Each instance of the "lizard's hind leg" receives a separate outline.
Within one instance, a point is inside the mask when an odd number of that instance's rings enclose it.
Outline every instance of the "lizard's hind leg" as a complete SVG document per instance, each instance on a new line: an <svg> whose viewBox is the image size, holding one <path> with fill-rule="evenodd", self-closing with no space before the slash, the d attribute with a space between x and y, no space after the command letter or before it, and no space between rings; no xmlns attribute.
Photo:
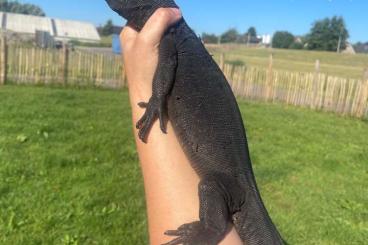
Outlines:
<svg viewBox="0 0 368 245"><path fill-rule="evenodd" d="M171 236L177 236L179 237L170 242L164 245L176 245L180 244L189 245L217 245L225 236L228 231L230 220L229 211L225 196L223 192L223 188L216 180L202 180L199 185L200 211L200 221L195 222L183 225L176 230L167 231L165 234Z"/></svg>

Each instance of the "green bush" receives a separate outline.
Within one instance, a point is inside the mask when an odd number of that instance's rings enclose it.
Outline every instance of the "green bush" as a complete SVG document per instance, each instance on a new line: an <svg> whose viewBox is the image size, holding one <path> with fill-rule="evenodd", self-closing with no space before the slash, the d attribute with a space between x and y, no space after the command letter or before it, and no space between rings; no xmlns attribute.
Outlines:
<svg viewBox="0 0 368 245"><path fill-rule="evenodd" d="M285 31L279 31L275 33L275 34L272 41L272 46L275 48L280 48L287 49L293 44L295 39L293 35L289 32Z"/></svg>
<svg viewBox="0 0 368 245"><path fill-rule="evenodd" d="M217 44L219 41L219 37L217 35L213 34L203 33L202 36L202 41L207 44Z"/></svg>

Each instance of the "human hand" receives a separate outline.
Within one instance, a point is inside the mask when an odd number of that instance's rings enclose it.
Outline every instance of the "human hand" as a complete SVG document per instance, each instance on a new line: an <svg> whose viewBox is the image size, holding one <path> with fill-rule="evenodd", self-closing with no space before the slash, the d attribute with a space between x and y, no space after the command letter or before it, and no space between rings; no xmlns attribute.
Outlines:
<svg viewBox="0 0 368 245"><path fill-rule="evenodd" d="M137 32L128 26L124 28L121 34L121 41L124 52L123 56L126 74L128 78L129 88L130 91L133 96L134 101L134 105L138 105L135 102L148 101L152 93L152 82L155 70L156 70L158 59L158 48L162 37L167 28L176 22L181 19L181 13L179 9L171 8L169 9L159 8L147 22L141 32Z"/></svg>

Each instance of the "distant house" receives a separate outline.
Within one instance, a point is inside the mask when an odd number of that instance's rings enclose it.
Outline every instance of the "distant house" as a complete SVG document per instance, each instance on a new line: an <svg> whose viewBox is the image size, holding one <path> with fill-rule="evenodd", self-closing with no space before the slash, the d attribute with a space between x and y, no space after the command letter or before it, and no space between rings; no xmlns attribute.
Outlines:
<svg viewBox="0 0 368 245"><path fill-rule="evenodd" d="M95 26L91 23L71 20L65 20L52 18L10 13L0 12L0 24L1 30L6 32L13 33L30 37L35 37L37 31L47 32L56 40L64 41L75 40L83 42L100 42L100 37Z"/></svg>
<svg viewBox="0 0 368 245"><path fill-rule="evenodd" d="M262 39L261 43L264 45L266 45L266 46L271 44L272 40L272 36L268 34L264 34L266 35L262 35L260 38Z"/></svg>
<svg viewBox="0 0 368 245"><path fill-rule="evenodd" d="M298 43L302 44L303 42L303 37L301 36L295 36L294 42L297 43Z"/></svg>
<svg viewBox="0 0 368 245"><path fill-rule="evenodd" d="M368 42L364 43L359 42L355 44L354 47L355 51L358 53L368 53Z"/></svg>

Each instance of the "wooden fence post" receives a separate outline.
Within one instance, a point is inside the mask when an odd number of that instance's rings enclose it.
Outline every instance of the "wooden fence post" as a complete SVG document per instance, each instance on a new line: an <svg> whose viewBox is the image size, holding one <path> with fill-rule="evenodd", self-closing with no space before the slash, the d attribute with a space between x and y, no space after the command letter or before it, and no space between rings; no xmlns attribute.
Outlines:
<svg viewBox="0 0 368 245"><path fill-rule="evenodd" d="M366 116L364 114L366 111L368 114L368 66L365 70L363 80L364 78L366 90L365 103L364 101L365 105L364 107L363 105L362 117Z"/></svg>
<svg viewBox="0 0 368 245"><path fill-rule="evenodd" d="M360 95L360 98L358 99L359 103L357 107L357 117L362 118L365 116L366 109L368 101L368 69L367 67L364 71L363 75L363 79L361 83L361 90L359 95L358 96Z"/></svg>
<svg viewBox="0 0 368 245"><path fill-rule="evenodd" d="M318 89L320 81L319 82L320 66L320 61L317 59L315 63L315 70L313 80L313 87L312 91L313 91L312 97L311 106L312 109L316 109L316 107L318 107L318 102L320 98L319 97L319 89Z"/></svg>
<svg viewBox="0 0 368 245"><path fill-rule="evenodd" d="M221 70L224 71L225 58L225 54L223 53L221 53L220 58L220 60L219 65Z"/></svg>
<svg viewBox="0 0 368 245"><path fill-rule="evenodd" d="M2 36L1 38L0 51L0 85L4 85L6 83L7 77L7 73L8 55L8 50L7 41L5 36Z"/></svg>
<svg viewBox="0 0 368 245"><path fill-rule="evenodd" d="M273 55L271 52L269 59L269 64L266 77L266 86L265 90L266 92L264 100L267 101L274 96L272 96L273 88Z"/></svg>
<svg viewBox="0 0 368 245"><path fill-rule="evenodd" d="M63 45L62 54L62 59L61 65L62 73L61 73L63 77L62 77L64 85L66 85L68 81L68 75L69 57L69 48L67 44L65 44Z"/></svg>

